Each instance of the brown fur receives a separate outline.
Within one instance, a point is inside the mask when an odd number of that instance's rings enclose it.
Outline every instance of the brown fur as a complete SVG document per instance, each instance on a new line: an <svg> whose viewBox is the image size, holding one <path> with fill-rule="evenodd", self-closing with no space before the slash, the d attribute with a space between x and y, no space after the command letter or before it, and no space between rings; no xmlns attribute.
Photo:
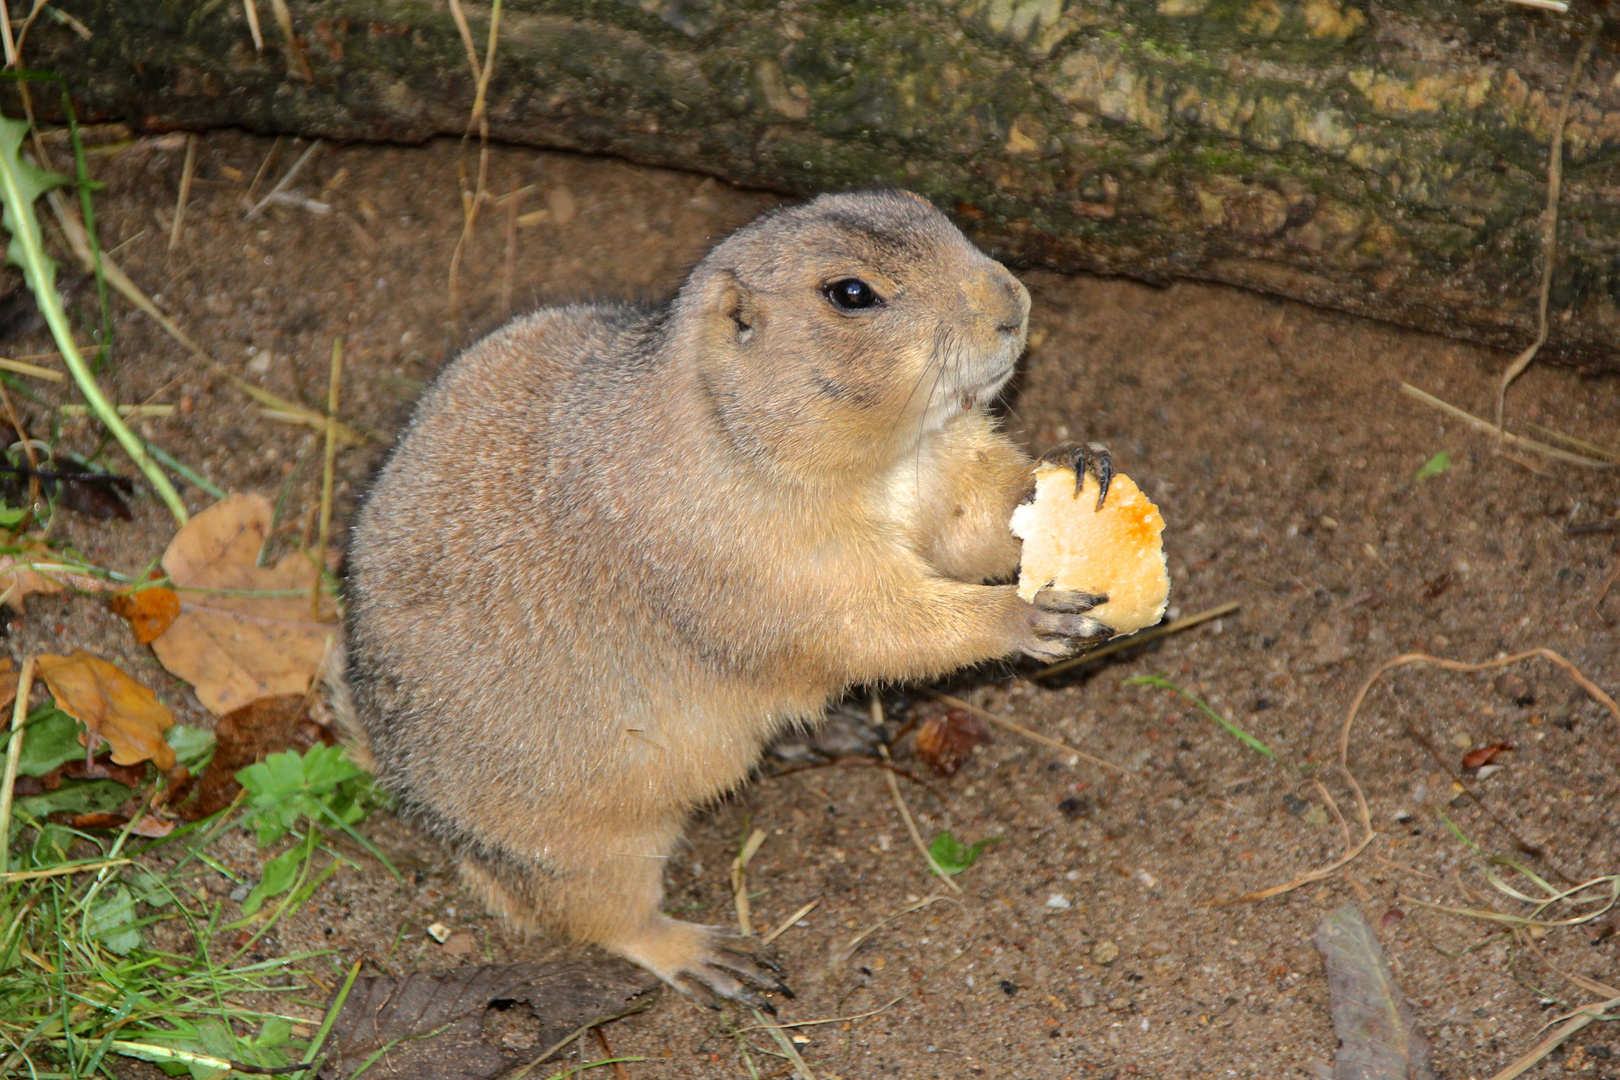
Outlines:
<svg viewBox="0 0 1620 1080"><path fill-rule="evenodd" d="M349 555L349 675L355 712L386 785L460 850L468 880L512 923L598 943L677 983L692 978L727 996L748 996L734 975L757 976L717 933L661 914L661 871L692 809L740 783L774 734L819 716L828 699L855 684L934 677L979 661L1021 652L1048 659L1069 654L1100 631L1070 596L1030 606L1008 585L985 585L1016 570L1019 551L1006 522L1030 484L1030 462L985 412L1023 348L1029 294L918 196L886 192L825 197L760 219L713 249L665 309L583 306L538 311L498 331L450 365L424 399L359 516ZM868 281L885 303L862 311L840 311L824 290L847 276Z"/></svg>

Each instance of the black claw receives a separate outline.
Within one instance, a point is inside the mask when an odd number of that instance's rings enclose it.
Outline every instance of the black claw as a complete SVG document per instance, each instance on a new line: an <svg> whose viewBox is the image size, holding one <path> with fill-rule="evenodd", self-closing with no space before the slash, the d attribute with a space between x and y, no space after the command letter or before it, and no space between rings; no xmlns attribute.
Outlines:
<svg viewBox="0 0 1620 1080"><path fill-rule="evenodd" d="M784 983L778 982L775 988L775 992L780 994L790 1000L796 1000L796 994Z"/></svg>
<svg viewBox="0 0 1620 1080"><path fill-rule="evenodd" d="M1043 454L1041 460L1061 463L1073 471L1076 478L1075 497L1081 493L1086 472L1090 471L1098 479L1099 491L1096 509L1102 508L1114 474L1111 455L1107 448L1100 443L1093 442L1082 445L1066 445L1054 448Z"/></svg>
<svg viewBox="0 0 1620 1080"><path fill-rule="evenodd" d="M772 1003L761 999L755 1007L756 1007L767 1013L774 1018L779 1014L776 1008Z"/></svg>
<svg viewBox="0 0 1620 1080"><path fill-rule="evenodd" d="M1097 510L1101 511L1114 474L1110 451L1101 444L1093 442L1075 450L1076 493L1077 497L1082 487L1085 470L1089 468L1099 480L1099 494L1096 505Z"/></svg>

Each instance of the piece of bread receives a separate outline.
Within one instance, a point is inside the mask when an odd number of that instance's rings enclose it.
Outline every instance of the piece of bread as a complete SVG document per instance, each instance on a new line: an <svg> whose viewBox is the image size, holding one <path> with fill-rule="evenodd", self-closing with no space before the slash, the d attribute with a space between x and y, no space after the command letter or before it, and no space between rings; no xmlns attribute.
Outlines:
<svg viewBox="0 0 1620 1080"><path fill-rule="evenodd" d="M1130 478L1120 473L1113 477L1103 508L1097 512L1098 480L1086 473L1081 491L1076 495L1073 470L1045 462L1036 467L1036 498L1017 507L1008 525L1014 535L1024 540L1018 594L1027 601L1047 587L1108 595L1109 599L1088 613L1123 635L1157 623L1165 611L1170 586L1161 538L1164 522L1156 506L1146 498Z"/></svg>

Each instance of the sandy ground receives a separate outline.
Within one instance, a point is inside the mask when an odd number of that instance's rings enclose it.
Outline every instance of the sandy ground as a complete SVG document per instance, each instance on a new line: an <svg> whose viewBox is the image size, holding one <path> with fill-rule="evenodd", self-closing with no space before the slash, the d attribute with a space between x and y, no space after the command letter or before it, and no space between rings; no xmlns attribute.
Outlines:
<svg viewBox="0 0 1620 1080"><path fill-rule="evenodd" d="M1064 439L1101 439L1164 511L1175 616L1238 600L1237 614L1044 682L1027 666L993 665L952 680L951 692L1124 767L1122 776L1002 732L954 777L902 787L924 833L1002 840L958 880L964 893L893 917L941 890L909 843L879 770L838 766L761 779L696 818L667 876L669 907L702 922L732 920L727 864L750 827L769 834L749 872L756 923L772 927L810 899L821 905L777 941L799 999L781 1004L784 1022L859 1016L803 1029L802 1053L820 1077L1284 1077L1335 1052L1322 965L1309 934L1327 912L1357 903L1378 930L1445 1078L1486 1078L1537 1042L1543 1023L1620 980L1620 914L1514 941L1495 924L1426 909L1423 902L1529 913L1486 881L1484 855L1513 855L1559 886L1620 872L1620 722L1543 659L1478 676L1407 667L1379 683L1350 734L1349 766L1365 788L1376 838L1343 872L1263 902L1221 903L1329 863L1361 832L1348 786L1335 768L1338 736L1354 691L1380 661L1411 650L1472 661L1537 647L1555 650L1612 693L1620 688L1620 586L1599 600L1617 560L1615 532L1569 534L1565 526L1620 517L1620 481L1612 474L1498 456L1488 440L1401 395L1402 380L1484 415L1503 355L1226 289L1030 274L1033 343L1009 410L1010 427L1035 450ZM183 152L172 138L96 157L103 237L129 272L224 366L285 396L321 403L333 335L347 343L343 414L379 437L338 461L341 523L426 380L453 354L514 311L586 297L664 297L712 241L776 201L695 176L564 155L496 149L489 184L497 195L533 185L518 203L485 207L461 265L461 314L450 315L446 278L460 225L457 146L321 148L294 187L334 213L275 203L247 222L242 201L272 142L223 132L202 138L182 243L168 251ZM342 871L267 949L334 948L333 970L359 957L393 971L535 955L458 892L444 855L384 814L365 828L416 873L400 888L383 873ZM144 318L118 307L119 400L178 403L177 416L145 424L150 438L225 487L275 495L290 478L295 516L319 500L319 456L313 432L263 418ZM717 1014L671 995L607 1032L632 1077L746 1077L739 1040L747 1039L761 1076L782 1066L745 1013ZM11 655L85 647L126 665L193 724L208 718L114 616L89 600L39 599L10 628ZM1513 389L1509 415L1620 448L1620 398L1613 383L1535 367ZM130 524L66 520L68 538L93 561L133 573L163 550L173 523L150 498ZM1600 1022L1532 1075L1620 1076L1620 1032ZM1276 764L1239 743L1181 696L1127 679L1166 676L1275 749ZM1455 779L1467 748L1511 742L1494 775ZM286 142L257 188L262 195L303 148ZM830 961L854 935L891 916L843 965ZM449 489L421 523L466 510ZM1443 449L1452 468L1418 481L1419 466ZM435 920L463 931L442 947L423 932ZM93 450L88 426L68 424L68 446ZM43 337L10 342L13 356L48 351ZM919 770L908 736L894 747L899 763ZM227 861L257 867L245 840ZM913 712L936 708L924 692L910 693Z"/></svg>

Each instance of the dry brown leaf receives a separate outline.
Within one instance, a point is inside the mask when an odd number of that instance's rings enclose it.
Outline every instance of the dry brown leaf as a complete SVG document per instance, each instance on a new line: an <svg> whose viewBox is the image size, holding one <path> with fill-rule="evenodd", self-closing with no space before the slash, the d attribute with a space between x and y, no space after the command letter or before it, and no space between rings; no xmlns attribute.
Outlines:
<svg viewBox="0 0 1620 1080"><path fill-rule="evenodd" d="M122 814L101 812L76 815L69 821L74 828L86 828L120 830L130 823L130 818ZM144 814L136 821L129 831L134 835L146 838L160 838L170 835L176 827L175 822L150 814Z"/></svg>
<svg viewBox="0 0 1620 1080"><path fill-rule="evenodd" d="M109 744L115 764L132 765L149 759L163 771L175 765L175 754L162 735L175 722L171 713L151 691L109 662L77 649L71 658L45 654L37 658L39 674L46 682L60 709L84 723L92 746L98 736Z"/></svg>
<svg viewBox="0 0 1620 1080"><path fill-rule="evenodd" d="M2 555L0 559L0 594L4 604L11 607L19 613L25 613L26 596L36 594L55 594L64 591L64 584L30 566L31 556ZM37 553L42 562L52 557L48 551L42 550Z"/></svg>
<svg viewBox="0 0 1620 1080"><path fill-rule="evenodd" d="M941 776L951 776L972 757L976 747L990 741L990 733L985 723L965 710L953 709L942 715L931 716L922 722L915 737L917 753L935 773Z"/></svg>
<svg viewBox="0 0 1620 1080"><path fill-rule="evenodd" d="M117 594L109 600L109 605L114 613L129 621L138 643L149 644L164 633L178 615L181 607L178 595L171 589L160 587L148 587L138 592Z"/></svg>
<svg viewBox="0 0 1620 1080"><path fill-rule="evenodd" d="M220 718L215 727L215 750L208 766L195 783L196 797L182 806L179 812L188 820L199 820L229 806L241 788L234 778L237 770L262 760L271 753L294 750L301 753L318 744L332 745L336 740L329 730L309 718L307 701L303 695L293 694L257 700Z"/></svg>
<svg viewBox="0 0 1620 1080"><path fill-rule="evenodd" d="M308 594L316 572L304 554L291 553L270 569L256 566L256 559L270 528L273 513L269 500L257 494L235 494L195 516L171 541L162 564L179 592L180 612L165 632L151 643L163 666L192 684L199 699L209 710L221 716L262 697L305 693L318 672L335 625L311 618ZM303 591L304 596L288 598L197 592L188 589L228 590L235 592Z"/></svg>
<svg viewBox="0 0 1620 1080"><path fill-rule="evenodd" d="M0 710L4 710L15 701L19 682L19 673L15 670L9 657L0 658Z"/></svg>

